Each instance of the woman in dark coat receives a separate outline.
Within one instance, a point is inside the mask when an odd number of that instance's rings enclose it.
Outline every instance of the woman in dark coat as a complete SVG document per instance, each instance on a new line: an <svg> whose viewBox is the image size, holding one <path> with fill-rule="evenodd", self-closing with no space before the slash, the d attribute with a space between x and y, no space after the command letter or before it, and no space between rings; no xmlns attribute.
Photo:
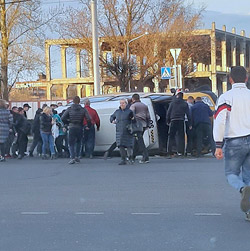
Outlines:
<svg viewBox="0 0 250 251"><path fill-rule="evenodd" d="M122 161L118 165L123 165L127 164L126 159L128 153L129 160L129 163L132 164L132 159L133 139L133 135L129 132L128 127L132 122L134 119L134 115L132 111L127 107L127 100L125 99L121 99L120 102L120 108L118 109L111 115L110 120L111 123L116 124L116 141L118 148L119 146ZM126 147L127 148L127 154L126 152Z"/></svg>
<svg viewBox="0 0 250 251"><path fill-rule="evenodd" d="M13 117L9 110L6 109L6 103L4 100L0 99L0 145L1 155L0 160L1 162L5 161L5 144L8 138L10 131L12 127L13 121Z"/></svg>

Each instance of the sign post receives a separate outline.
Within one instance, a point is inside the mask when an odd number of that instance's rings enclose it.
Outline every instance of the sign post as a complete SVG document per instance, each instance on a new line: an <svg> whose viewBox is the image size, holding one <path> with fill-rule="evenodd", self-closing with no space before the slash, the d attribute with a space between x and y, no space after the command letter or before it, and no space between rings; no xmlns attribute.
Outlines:
<svg viewBox="0 0 250 251"><path fill-rule="evenodd" d="M177 60L181 51L181 49L179 48L175 48L177 49L170 49L171 54L174 60L175 76L175 88L176 90L178 86L177 77Z"/></svg>

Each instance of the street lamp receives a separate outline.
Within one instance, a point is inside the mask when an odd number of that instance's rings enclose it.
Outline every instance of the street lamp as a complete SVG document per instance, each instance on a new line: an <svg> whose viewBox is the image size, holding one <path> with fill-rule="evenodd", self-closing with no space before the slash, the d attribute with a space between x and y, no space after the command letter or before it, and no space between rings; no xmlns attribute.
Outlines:
<svg viewBox="0 0 250 251"><path fill-rule="evenodd" d="M135 38L134 38L127 42L127 60L129 63L129 56L130 58L129 51L129 44L134 41L144 36L149 34L150 33L146 32L145 33ZM129 72L129 83L128 81L129 89L129 93L131 91L130 76L130 68L128 74Z"/></svg>
<svg viewBox="0 0 250 251"><path fill-rule="evenodd" d="M100 93L100 77L99 58L99 53L98 38L97 19L97 0L91 0L91 8L92 26L92 37L93 55L93 61L94 79L94 95L99 95Z"/></svg>

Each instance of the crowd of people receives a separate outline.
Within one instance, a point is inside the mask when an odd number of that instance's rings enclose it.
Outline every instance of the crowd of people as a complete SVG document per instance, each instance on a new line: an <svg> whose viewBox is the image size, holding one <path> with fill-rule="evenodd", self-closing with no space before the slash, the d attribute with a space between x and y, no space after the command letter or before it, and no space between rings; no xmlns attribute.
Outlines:
<svg viewBox="0 0 250 251"><path fill-rule="evenodd" d="M9 157L21 159L27 155L33 157L35 148L37 153L43 159L70 158L69 164L80 163L80 157L93 158L93 154L95 145L95 134L100 128L100 119L96 110L90 107L90 101L86 97L83 108L80 103L80 99L77 95L73 100L73 104L68 109L64 110L61 114L57 114L56 108L62 104L53 104L49 106L45 104L37 110L32 125L27 119L27 112L30 108L29 104L24 104L22 108L14 106L10 109L4 100L0 100L0 136L1 156L0 161L5 161ZM191 96L185 101L183 98L183 92L179 92L173 97L166 114L166 123L168 124L167 153L167 158L171 158L175 156L183 156L193 154L195 149L197 158L201 156L205 139L214 154L215 148L215 144L213 140L211 118L213 114L208 105L202 102L200 96L195 99ZM149 163L149 154L144 142L143 136L150 124L150 114L147 105L141 102L139 94L134 94L131 99L121 99L119 108L110 116L110 122L116 125L116 140L103 156L105 160L117 146L120 150L121 160L120 165L133 164L137 156L141 154L142 158L139 162L143 164ZM33 137L28 152L28 135L32 132ZM185 144L185 135L187 135L187 144Z"/></svg>

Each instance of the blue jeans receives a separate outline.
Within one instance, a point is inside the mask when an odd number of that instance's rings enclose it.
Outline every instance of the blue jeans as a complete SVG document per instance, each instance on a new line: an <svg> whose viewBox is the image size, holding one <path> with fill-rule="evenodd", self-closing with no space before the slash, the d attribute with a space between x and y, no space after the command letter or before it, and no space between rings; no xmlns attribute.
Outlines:
<svg viewBox="0 0 250 251"><path fill-rule="evenodd" d="M55 154L54 143L54 139L52 135L52 133L45 133L41 131L41 137L43 142L42 147L42 154L46 154L46 149L50 149L51 154Z"/></svg>
<svg viewBox="0 0 250 251"><path fill-rule="evenodd" d="M226 139L225 142L224 149L225 169L225 173L229 184L233 187L239 191L242 187L249 186L250 184L250 135L248 136L232 139Z"/></svg>
<svg viewBox="0 0 250 251"><path fill-rule="evenodd" d="M95 144L95 128L93 124L89 129L89 130L84 129L83 146L84 144L85 151L85 155L89 157L91 155L93 155Z"/></svg>

